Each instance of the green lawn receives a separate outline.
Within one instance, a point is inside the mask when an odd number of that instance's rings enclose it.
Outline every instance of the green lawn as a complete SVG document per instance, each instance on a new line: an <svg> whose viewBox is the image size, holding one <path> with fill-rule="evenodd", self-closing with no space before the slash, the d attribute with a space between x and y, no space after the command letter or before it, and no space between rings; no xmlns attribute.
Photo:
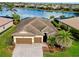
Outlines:
<svg viewBox="0 0 79 59"><path fill-rule="evenodd" d="M53 53L47 52L44 53L44 57L79 57L79 41L73 41L73 43L72 47L71 47L66 50L62 52Z"/></svg>
<svg viewBox="0 0 79 59"><path fill-rule="evenodd" d="M10 46L7 42L13 37L11 36L13 32L14 32L16 27L13 25L12 27L8 29L0 35L0 57L8 57L12 55L12 51L11 51L7 48Z"/></svg>

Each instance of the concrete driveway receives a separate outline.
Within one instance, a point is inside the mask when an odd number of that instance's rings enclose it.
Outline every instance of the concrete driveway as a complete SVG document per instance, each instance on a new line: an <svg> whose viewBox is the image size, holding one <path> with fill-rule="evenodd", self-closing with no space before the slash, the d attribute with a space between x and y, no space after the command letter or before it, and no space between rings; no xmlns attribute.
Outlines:
<svg viewBox="0 0 79 59"><path fill-rule="evenodd" d="M34 43L36 44L16 44L15 48L13 52L13 57L43 57L43 54L42 45L38 43Z"/></svg>

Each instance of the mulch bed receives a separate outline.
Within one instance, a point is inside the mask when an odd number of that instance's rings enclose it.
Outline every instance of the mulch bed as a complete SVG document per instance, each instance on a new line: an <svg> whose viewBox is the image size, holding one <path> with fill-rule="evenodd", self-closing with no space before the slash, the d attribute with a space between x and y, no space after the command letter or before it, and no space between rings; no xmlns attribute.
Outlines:
<svg viewBox="0 0 79 59"><path fill-rule="evenodd" d="M58 52L62 50L59 48L53 47L55 46L48 45L48 47L43 47L43 52Z"/></svg>

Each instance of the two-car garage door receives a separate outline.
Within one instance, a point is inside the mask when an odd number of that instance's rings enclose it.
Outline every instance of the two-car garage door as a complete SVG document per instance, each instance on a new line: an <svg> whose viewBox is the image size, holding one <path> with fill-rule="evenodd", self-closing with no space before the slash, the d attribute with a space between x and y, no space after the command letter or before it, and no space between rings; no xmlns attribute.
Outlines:
<svg viewBox="0 0 79 59"><path fill-rule="evenodd" d="M34 39L32 38L16 38L16 44L28 44L37 43L41 43L42 42L42 38L40 37L34 37Z"/></svg>
<svg viewBox="0 0 79 59"><path fill-rule="evenodd" d="M16 38L16 43L19 44L32 44L32 38Z"/></svg>

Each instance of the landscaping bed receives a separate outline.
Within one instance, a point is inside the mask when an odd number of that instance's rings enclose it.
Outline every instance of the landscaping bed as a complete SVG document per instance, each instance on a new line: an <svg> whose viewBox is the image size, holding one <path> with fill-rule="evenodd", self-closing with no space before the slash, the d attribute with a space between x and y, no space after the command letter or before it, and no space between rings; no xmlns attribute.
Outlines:
<svg viewBox="0 0 79 59"><path fill-rule="evenodd" d="M79 50L78 52L79 48L79 42L78 41L74 41L72 46L64 51L54 52L44 52L43 56L44 54L44 57L79 57Z"/></svg>
<svg viewBox="0 0 79 59"><path fill-rule="evenodd" d="M43 47L43 52L52 52L53 53L54 52L58 52L62 50L59 48L53 47L55 46L48 45L48 47Z"/></svg>

